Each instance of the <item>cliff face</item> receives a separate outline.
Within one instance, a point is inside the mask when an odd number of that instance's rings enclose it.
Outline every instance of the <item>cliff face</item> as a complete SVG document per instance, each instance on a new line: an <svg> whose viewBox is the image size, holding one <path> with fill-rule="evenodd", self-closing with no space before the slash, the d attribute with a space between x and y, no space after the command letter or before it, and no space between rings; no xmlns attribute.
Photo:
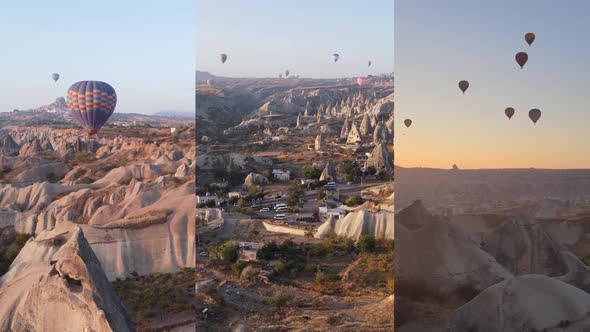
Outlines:
<svg viewBox="0 0 590 332"><path fill-rule="evenodd" d="M116 296L102 269L99 261L87 241L80 227L70 227L70 229L57 228L52 231L46 231L29 240L11 266L10 271L0 279L0 330L27 331L135 331L134 326L125 307Z"/></svg>

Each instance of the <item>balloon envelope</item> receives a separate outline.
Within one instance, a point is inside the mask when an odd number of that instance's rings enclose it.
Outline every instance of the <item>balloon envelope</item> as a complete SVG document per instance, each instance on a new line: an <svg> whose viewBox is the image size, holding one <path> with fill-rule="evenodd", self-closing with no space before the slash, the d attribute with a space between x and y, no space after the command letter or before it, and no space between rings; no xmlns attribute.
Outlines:
<svg viewBox="0 0 590 332"><path fill-rule="evenodd" d="M286 70L285 73L285 77L288 77L289 75L289 70Z"/></svg>
<svg viewBox="0 0 590 332"><path fill-rule="evenodd" d="M522 70L523 67L526 63L528 59L528 54L525 52L520 52L515 55L516 62L520 65L520 66Z"/></svg>
<svg viewBox="0 0 590 332"><path fill-rule="evenodd" d="M527 33L526 33L524 37L525 41L527 42L529 46L534 42L535 38L535 34L531 32Z"/></svg>
<svg viewBox="0 0 590 332"><path fill-rule="evenodd" d="M463 81L460 81L458 85L460 89L464 94L466 90L467 90L469 86L469 82L465 80L461 80Z"/></svg>
<svg viewBox="0 0 590 332"><path fill-rule="evenodd" d="M334 62L337 62L339 58L339 54L335 53L331 56L333 56Z"/></svg>
<svg viewBox="0 0 590 332"><path fill-rule="evenodd" d="M372 63L371 61L368 61L368 67L370 67Z"/></svg>
<svg viewBox="0 0 590 332"><path fill-rule="evenodd" d="M220 56L222 64L223 63L225 63L228 57L226 54L221 54Z"/></svg>
<svg viewBox="0 0 590 332"><path fill-rule="evenodd" d="M514 108L510 107L509 107L505 109L505 113L508 118L511 119L511 118L514 114L515 112Z"/></svg>
<svg viewBox="0 0 590 332"><path fill-rule="evenodd" d="M60 75L57 73L53 73L52 75L52 79L56 82L58 79L59 81Z"/></svg>
<svg viewBox="0 0 590 332"><path fill-rule="evenodd" d="M409 128L412 123L412 120L410 119L406 119L405 118L404 123L407 128Z"/></svg>
<svg viewBox="0 0 590 332"><path fill-rule="evenodd" d="M539 119L541 116L541 111L538 109L531 109L529 112L529 117L536 125L536 123Z"/></svg>
<svg viewBox="0 0 590 332"><path fill-rule="evenodd" d="M362 87L365 83L366 83L367 79L366 77L358 77L357 80L357 84Z"/></svg>
<svg viewBox="0 0 590 332"><path fill-rule="evenodd" d="M111 116L116 106L117 98L115 90L108 83L97 81L81 81L72 85L69 89L66 96L67 100L67 105L70 111L79 124L82 125L89 135L94 135L107 121Z"/></svg>

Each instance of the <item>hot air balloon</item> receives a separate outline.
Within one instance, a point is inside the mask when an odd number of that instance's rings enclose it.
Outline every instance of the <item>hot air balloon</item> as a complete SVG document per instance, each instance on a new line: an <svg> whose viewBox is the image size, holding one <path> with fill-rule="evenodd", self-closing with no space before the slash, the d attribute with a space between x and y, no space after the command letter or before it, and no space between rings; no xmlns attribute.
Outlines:
<svg viewBox="0 0 590 332"><path fill-rule="evenodd" d="M460 81L458 85L460 89L464 94L466 90L467 90L469 86L469 82L465 80L461 80L463 81Z"/></svg>
<svg viewBox="0 0 590 332"><path fill-rule="evenodd" d="M66 96L68 108L79 124L83 126L90 136L95 135L101 127L105 124L112 114L116 106L117 98L115 90L108 83L97 81L81 81L72 85L69 89Z"/></svg>
<svg viewBox="0 0 590 332"><path fill-rule="evenodd" d="M538 109L531 109L529 112L529 117L533 122L535 125L537 121L538 121L541 116L541 111Z"/></svg>
<svg viewBox="0 0 590 332"><path fill-rule="evenodd" d="M283 74L281 73L277 76L280 78L284 77L283 76Z"/></svg>
<svg viewBox="0 0 590 332"><path fill-rule="evenodd" d="M520 65L521 69L523 69L523 67L526 63L528 59L528 54L525 52L520 52L515 55L516 62Z"/></svg>
<svg viewBox="0 0 590 332"><path fill-rule="evenodd" d="M289 75L289 70L286 70L285 73L285 77L288 77Z"/></svg>
<svg viewBox="0 0 590 332"><path fill-rule="evenodd" d="M372 63L371 61L368 61L368 67L370 67Z"/></svg>
<svg viewBox="0 0 590 332"><path fill-rule="evenodd" d="M207 82L208 86L213 87L213 83L212 79L208 79Z"/></svg>
<svg viewBox="0 0 590 332"><path fill-rule="evenodd" d="M357 80L358 85L361 87L366 83L367 79L366 77L358 77Z"/></svg>
<svg viewBox="0 0 590 332"><path fill-rule="evenodd" d="M405 126L408 128L411 126L412 122L412 120L410 119L405 119L404 122Z"/></svg>
<svg viewBox="0 0 590 332"><path fill-rule="evenodd" d="M59 80L60 76L58 73L53 73L52 76L52 80L53 78L54 82L57 82Z"/></svg>
<svg viewBox="0 0 590 332"><path fill-rule="evenodd" d="M535 38L535 34L531 32L527 33L526 33L524 37L525 41L527 42L530 47L533 42L534 42Z"/></svg>
<svg viewBox="0 0 590 332"><path fill-rule="evenodd" d="M514 114L515 112L514 108L510 107L509 107L505 109L505 113L508 118L511 119L511 118Z"/></svg>
<svg viewBox="0 0 590 332"><path fill-rule="evenodd" d="M220 56L222 64L225 63L228 57L227 55L222 53Z"/></svg>
<svg viewBox="0 0 590 332"><path fill-rule="evenodd" d="M339 54L337 53L333 53L335 54L332 54L334 61L335 62L337 62L339 58Z"/></svg>

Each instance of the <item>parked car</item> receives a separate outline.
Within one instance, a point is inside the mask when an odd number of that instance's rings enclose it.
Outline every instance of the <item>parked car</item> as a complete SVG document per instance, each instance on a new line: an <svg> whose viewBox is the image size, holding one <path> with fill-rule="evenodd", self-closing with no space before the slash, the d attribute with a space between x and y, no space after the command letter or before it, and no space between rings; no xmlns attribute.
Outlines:
<svg viewBox="0 0 590 332"><path fill-rule="evenodd" d="M198 254L203 257L207 257L207 253L204 251L202 251Z"/></svg>
<svg viewBox="0 0 590 332"><path fill-rule="evenodd" d="M279 220L284 220L286 218L285 214L278 214L276 215L275 215L274 219Z"/></svg>
<svg viewBox="0 0 590 332"><path fill-rule="evenodd" d="M260 209L259 213L260 212L268 212L271 210L267 207Z"/></svg>

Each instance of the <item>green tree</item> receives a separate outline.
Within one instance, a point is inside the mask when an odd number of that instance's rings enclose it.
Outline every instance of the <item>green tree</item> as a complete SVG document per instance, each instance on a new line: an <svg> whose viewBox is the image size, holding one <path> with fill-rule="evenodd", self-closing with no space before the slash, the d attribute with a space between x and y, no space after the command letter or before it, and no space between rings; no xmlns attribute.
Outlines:
<svg viewBox="0 0 590 332"><path fill-rule="evenodd" d="M310 179L319 179L321 175L322 172L318 167L311 165L303 168L302 172L304 177Z"/></svg>
<svg viewBox="0 0 590 332"><path fill-rule="evenodd" d="M228 241L223 246L221 250L221 255L223 260L229 263L231 263L235 262L238 258L238 253L239 247L237 243L232 242Z"/></svg>
<svg viewBox="0 0 590 332"><path fill-rule="evenodd" d="M364 252L373 252L375 248L375 237L372 235L368 234L364 234L360 236L360 237L357 244L359 251Z"/></svg>
<svg viewBox="0 0 590 332"><path fill-rule="evenodd" d="M245 200L243 198L239 198L237 201L237 203L240 208L244 208L245 204Z"/></svg>

